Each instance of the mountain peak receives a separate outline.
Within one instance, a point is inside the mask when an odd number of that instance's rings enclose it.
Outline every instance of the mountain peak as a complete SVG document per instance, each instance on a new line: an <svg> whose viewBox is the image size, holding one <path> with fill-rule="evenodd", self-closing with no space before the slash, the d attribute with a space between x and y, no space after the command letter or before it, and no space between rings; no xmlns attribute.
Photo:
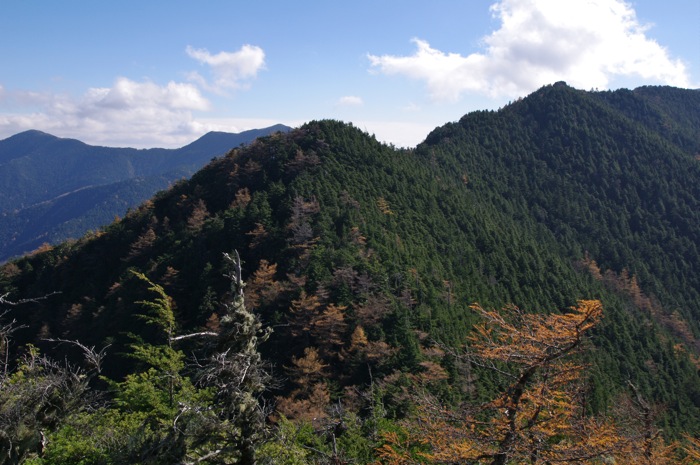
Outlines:
<svg viewBox="0 0 700 465"><path fill-rule="evenodd" d="M5 163L13 159L21 157L34 151L60 140L59 138L50 134L37 130L32 129L14 135L0 141L0 163Z"/></svg>
<svg viewBox="0 0 700 465"><path fill-rule="evenodd" d="M180 149L185 152L193 150L206 150L215 155L220 155L233 148L237 147L243 143L247 143L256 138L272 134L276 132L289 132L291 128L281 124L277 124L266 128L249 130L238 133L233 133L217 131L212 131L205 134L198 139Z"/></svg>
<svg viewBox="0 0 700 465"><path fill-rule="evenodd" d="M34 129L30 129L16 134L9 137L4 140L13 140L42 139L46 140L50 139L53 140L58 139L58 137L48 133L38 130Z"/></svg>

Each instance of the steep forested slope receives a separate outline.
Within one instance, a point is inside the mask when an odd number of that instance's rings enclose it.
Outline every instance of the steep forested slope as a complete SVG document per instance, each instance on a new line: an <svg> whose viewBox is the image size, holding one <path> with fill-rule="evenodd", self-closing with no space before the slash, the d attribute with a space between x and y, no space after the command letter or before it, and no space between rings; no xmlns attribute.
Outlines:
<svg viewBox="0 0 700 465"><path fill-rule="evenodd" d="M425 147L457 171L465 170L479 192L496 193L512 202L514 210L524 212L549 229L566 249L569 256L583 258L584 252L603 269L633 275L643 291L658 298L667 312L678 312L691 326L695 338L698 334L700 316L697 312L700 256L696 246L700 237L700 163L693 157L700 147L698 127L677 145L675 132L651 131L649 120L662 120L664 112L649 110L638 112L651 96L661 100L669 91L660 88L657 95L647 88L644 98L625 90L611 93L586 93L560 85L546 88L496 113L488 112L467 115L459 122L439 129L429 136ZM688 100L696 103L687 107L696 111L680 111L685 127L692 128L700 107L700 99L696 91L685 91Z"/></svg>
<svg viewBox="0 0 700 465"><path fill-rule="evenodd" d="M14 337L56 350L45 337L78 339L88 346L112 343L105 366L110 376L121 377L130 367L122 357L128 350L128 332L147 338L153 336L135 315L146 291L130 270L142 271L173 297L180 329L215 327L228 290L221 253L239 250L243 263L247 303L274 332L262 348L278 383L272 393L279 413L292 418L323 418L332 400L362 404L357 392L380 381L382 409L388 418L407 414L405 391L415 375L429 380L429 388L447 402L480 401L502 386L498 377L463 366L447 348L462 346L478 316L468 306L475 301L488 308L514 304L531 312L557 313L575 305L578 299L601 299L606 313L595 334L586 380L586 405L590 412L608 412L628 390L628 382L659 408L658 421L669 435L699 431L700 383L697 366L698 255L698 169L691 130L681 144L644 122L654 118L636 119L627 105L609 103L615 95L581 92L558 83L496 112L476 112L436 130L416 150L394 150L347 124L331 121L311 122L289 133L266 137L215 160L191 178L164 191L103 231L5 265L0 274L2 289L16 299L61 292L47 299L14 308L9 316L28 326ZM635 104L646 98L624 95ZM692 128L679 117L677 127Z"/></svg>

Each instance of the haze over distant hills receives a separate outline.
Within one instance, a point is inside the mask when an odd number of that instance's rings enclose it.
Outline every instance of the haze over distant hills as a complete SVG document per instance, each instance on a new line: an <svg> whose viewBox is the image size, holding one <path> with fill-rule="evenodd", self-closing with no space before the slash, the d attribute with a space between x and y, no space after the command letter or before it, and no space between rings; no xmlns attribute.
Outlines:
<svg viewBox="0 0 700 465"><path fill-rule="evenodd" d="M0 261L28 252L47 242L52 244L71 237L78 238L88 231L105 225L178 179L189 177L212 158L257 138L279 131L286 132L292 129L282 124L266 128L250 130L239 133L211 132L180 149L141 149L92 146L77 140L59 138L37 130L26 131L0 141Z"/></svg>

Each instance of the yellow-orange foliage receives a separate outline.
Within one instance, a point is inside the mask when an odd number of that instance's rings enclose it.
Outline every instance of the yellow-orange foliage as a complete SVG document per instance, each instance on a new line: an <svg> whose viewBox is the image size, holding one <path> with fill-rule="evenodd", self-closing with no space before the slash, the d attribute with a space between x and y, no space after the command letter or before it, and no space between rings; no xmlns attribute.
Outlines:
<svg viewBox="0 0 700 465"><path fill-rule="evenodd" d="M318 309L321 305L319 297L315 294L308 295L303 289L299 298L292 301L290 308L289 315L290 330L294 336L307 335L311 329L313 320L315 319Z"/></svg>
<svg viewBox="0 0 700 465"><path fill-rule="evenodd" d="M619 274L609 269L602 272L597 263L587 253L579 264L585 269L596 279L603 282L607 287L623 294L630 298L633 303L637 308L650 314L658 322L667 328L677 337L681 339L686 347L680 347L684 351L697 346L698 342L687 322L678 311L669 311L664 309L654 297L646 294L642 289L635 275L631 275L625 267ZM691 361L700 369L700 359L690 350Z"/></svg>
<svg viewBox="0 0 700 465"><path fill-rule="evenodd" d="M135 242L131 244L129 253L127 259L135 257L141 254L151 248L155 242L157 238L154 229L150 228L139 236Z"/></svg>
<svg viewBox="0 0 700 465"><path fill-rule="evenodd" d="M381 213L389 216L394 215L394 212L392 211L388 202L385 198L381 197L377 199L377 205Z"/></svg>
<svg viewBox="0 0 700 465"><path fill-rule="evenodd" d="M296 383L302 388L308 388L311 384L311 382L319 379L324 375L324 371L327 366L320 357L317 349L313 347L307 347L304 352L304 356L299 358L292 357L292 366L288 369Z"/></svg>
<svg viewBox="0 0 700 465"><path fill-rule="evenodd" d="M21 269L14 263L10 262L0 267L0 276L1 276L7 279L11 279L21 273Z"/></svg>
<svg viewBox="0 0 700 465"><path fill-rule="evenodd" d="M284 285L275 279L277 271L277 265L266 260L262 259L248 286L247 291L245 296L246 300L246 305L254 308L262 304L268 304L274 301L284 289Z"/></svg>
<svg viewBox="0 0 700 465"><path fill-rule="evenodd" d="M685 435L686 443L683 448L686 454L686 458L683 464L692 465L696 465L700 464L700 438L696 437L686 436Z"/></svg>
<svg viewBox="0 0 700 465"><path fill-rule="evenodd" d="M595 300L582 300L567 313L546 315L524 313L514 306L499 311L486 310L477 305L472 306L486 321L477 326L471 341L472 358L475 363L496 367L495 362L509 364L514 368L511 383L506 391L489 405L494 411L487 425L480 429L481 437L477 442L483 447L482 455L489 458L492 464L504 464L510 461L529 463L591 459L612 451L619 441L616 432L611 425L586 418L581 414L581 406L576 397L577 381L582 372L582 367L565 358L580 348L585 333L596 325L602 317L603 311L601 303Z"/></svg>
<svg viewBox="0 0 700 465"><path fill-rule="evenodd" d="M36 249L28 253L27 255L31 257L36 255L50 251L54 248L47 242L44 242Z"/></svg>
<svg viewBox="0 0 700 465"><path fill-rule="evenodd" d="M350 346L349 349L352 353L362 349L364 347L366 347L369 341L368 340L365 332L362 326L357 326L353 332L351 336Z"/></svg>
<svg viewBox="0 0 700 465"><path fill-rule="evenodd" d="M416 454L412 453L411 440L400 436L397 432L391 431L381 433L383 444L376 450L376 454L378 461L374 464L393 465L409 465L421 463L415 456Z"/></svg>
<svg viewBox="0 0 700 465"><path fill-rule="evenodd" d="M365 246L366 244L366 237L362 235L362 234L357 226L353 226L355 227L352 227L349 235L350 237L350 241L354 244L360 246Z"/></svg>
<svg viewBox="0 0 700 465"><path fill-rule="evenodd" d="M429 402L423 406L420 421L411 427L414 443L427 446L421 456L426 463L473 463L499 465L514 463L592 463L617 451L622 443L616 428L609 422L587 417L583 414L577 387L584 367L568 359L580 347L586 333L599 322L603 315L601 302L593 300L584 300L564 314L527 314L513 306L499 310L486 310L476 304L472 308L482 316L483 322L475 327L467 357L473 364L495 370L511 381L506 390L488 403L459 413L439 408Z"/></svg>
<svg viewBox="0 0 700 465"><path fill-rule="evenodd" d="M339 306L331 303L314 319L312 326L312 334L320 345L326 349L330 349L335 346L339 346L343 344L343 338L347 325L345 321L344 311L348 308L345 306Z"/></svg>
<svg viewBox="0 0 700 465"><path fill-rule="evenodd" d="M291 420L309 422L315 427L320 427L323 422L328 416L328 408L330 404L330 393L328 387L325 383L320 382L315 384L308 389L309 392L304 392L300 390L295 390L287 397L277 397L277 413Z"/></svg>
<svg viewBox="0 0 700 465"><path fill-rule="evenodd" d="M287 397L277 397L277 412L292 420L303 420L315 422L327 416L326 410L330 402L330 394L327 385L320 380L325 375L324 370L329 366L322 361L316 348L306 347L303 357L292 357L292 366L286 368L298 388L293 390Z"/></svg>
<svg viewBox="0 0 700 465"><path fill-rule="evenodd" d="M251 199L250 190L246 187L240 189L236 192L235 197L231 205L232 208L244 208L250 203Z"/></svg>
<svg viewBox="0 0 700 465"><path fill-rule="evenodd" d="M350 345L348 349L350 353L356 354L367 362L378 363L388 360L398 350L383 341L369 341L365 332L361 326L357 326L351 336Z"/></svg>
<svg viewBox="0 0 700 465"><path fill-rule="evenodd" d="M500 311L486 310L477 305L471 306L484 318L485 322L475 327L475 335L471 337L472 349L479 359L514 363L526 372L534 368L546 366L567 355L580 345L584 333L596 325L602 317L602 304L596 300L582 300L577 307L572 307L570 312L563 314L526 314L516 307L507 307Z"/></svg>

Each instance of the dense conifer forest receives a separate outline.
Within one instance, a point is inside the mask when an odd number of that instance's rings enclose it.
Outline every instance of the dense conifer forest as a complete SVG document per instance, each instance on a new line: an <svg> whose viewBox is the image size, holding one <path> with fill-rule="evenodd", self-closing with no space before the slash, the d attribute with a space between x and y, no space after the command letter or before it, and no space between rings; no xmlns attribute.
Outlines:
<svg viewBox="0 0 700 465"><path fill-rule="evenodd" d="M478 111L436 129L415 149L397 149L342 121L312 121L288 133L270 135L215 159L189 179L176 183L104 229L56 246L47 246L0 267L0 369L0 463L54 464L183 463L385 464L638 463L643 464L700 463L700 407L700 91L652 86L612 92L585 92L557 82L496 111Z"/></svg>

